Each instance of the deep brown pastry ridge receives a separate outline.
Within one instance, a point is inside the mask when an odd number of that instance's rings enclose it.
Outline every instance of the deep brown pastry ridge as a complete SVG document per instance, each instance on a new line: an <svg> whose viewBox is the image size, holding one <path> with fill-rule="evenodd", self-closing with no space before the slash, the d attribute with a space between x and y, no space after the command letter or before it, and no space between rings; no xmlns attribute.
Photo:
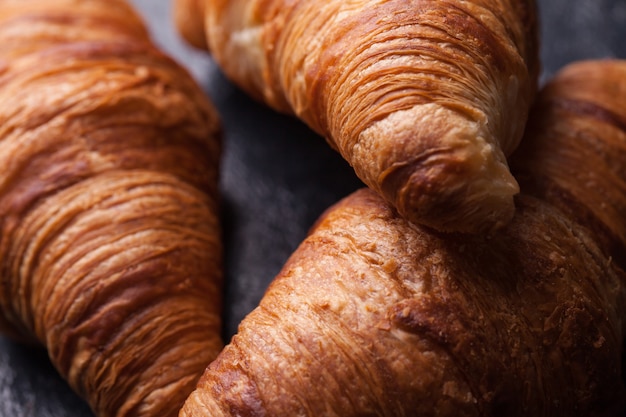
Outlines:
<svg viewBox="0 0 626 417"><path fill-rule="evenodd" d="M138 15L123 0L80 1L0 0L0 165L0 329L10 336L46 346L53 364L78 394L86 399L97 416L175 416L205 367L220 351L222 260L217 188L220 147L220 124L215 110L188 72L153 46Z"/></svg>

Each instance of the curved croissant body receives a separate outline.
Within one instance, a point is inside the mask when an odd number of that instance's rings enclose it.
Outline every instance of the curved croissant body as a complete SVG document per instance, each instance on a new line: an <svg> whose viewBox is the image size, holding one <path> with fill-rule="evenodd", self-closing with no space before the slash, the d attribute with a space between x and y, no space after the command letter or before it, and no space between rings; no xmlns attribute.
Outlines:
<svg viewBox="0 0 626 417"><path fill-rule="evenodd" d="M217 114L188 73L150 44L144 25L124 1L4 0L0 2L0 300L0 329L9 335L45 345L56 369L88 401L97 416L175 416L205 367L221 349L220 328L221 251L217 188L220 129Z"/></svg>
<svg viewBox="0 0 626 417"><path fill-rule="evenodd" d="M535 92L538 72L536 12L533 0L412 1L398 0L320 1L308 0L178 0L177 22L181 32L194 45L207 47L230 78L249 93L278 110L294 113L329 142L350 163L361 180L391 203L410 221L446 231L483 232L499 228L510 220L514 211L513 197L520 189L508 169L506 158L518 145Z"/></svg>
<svg viewBox="0 0 626 417"><path fill-rule="evenodd" d="M591 62L574 65L560 74L542 94L520 154L514 155L516 173L523 179L515 216L508 226L490 237L439 233L409 223L372 191L365 188L342 200L323 215L271 285L258 307L242 322L238 333L206 371L186 403L180 416L422 416L623 416L626 394L620 372L626 302L626 113L622 104L626 93L626 62Z"/></svg>

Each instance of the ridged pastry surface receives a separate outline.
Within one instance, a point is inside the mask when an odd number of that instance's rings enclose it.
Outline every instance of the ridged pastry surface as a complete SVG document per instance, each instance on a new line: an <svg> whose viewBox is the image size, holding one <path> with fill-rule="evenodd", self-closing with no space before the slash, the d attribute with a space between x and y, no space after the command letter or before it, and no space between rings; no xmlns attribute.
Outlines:
<svg viewBox="0 0 626 417"><path fill-rule="evenodd" d="M0 328L11 336L46 346L54 366L80 396L86 399L97 416L175 416L207 364L221 349L221 318L222 255L217 188L220 147L220 125L215 110L187 72L153 46L140 19L123 1L0 1Z"/></svg>
<svg viewBox="0 0 626 417"><path fill-rule="evenodd" d="M326 139L347 161L361 180L391 203L410 221L444 231L481 233L496 230L511 220L514 210L513 198L520 190L509 170L507 158L519 144L536 89L539 69L536 6L532 0L414 1L397 0L355 1L333 0L320 3L312 0L203 0L204 17L178 21L181 32L197 45L198 29L203 27L208 48L229 78L253 96L279 110L293 113ZM189 1L176 4L179 9L190 9Z"/></svg>

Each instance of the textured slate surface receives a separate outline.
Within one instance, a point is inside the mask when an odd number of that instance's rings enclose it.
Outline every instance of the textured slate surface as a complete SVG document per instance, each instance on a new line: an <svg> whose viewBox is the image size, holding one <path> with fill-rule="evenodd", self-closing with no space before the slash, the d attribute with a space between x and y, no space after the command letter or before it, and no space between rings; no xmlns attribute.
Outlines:
<svg viewBox="0 0 626 417"><path fill-rule="evenodd" d="M169 18L169 0L134 0L136 5L148 20L156 41L180 62L187 66L220 110L225 128L225 151L222 164L222 181L227 275L225 323L224 333L227 338L235 332L237 324L257 303L267 285L319 215L325 208L360 185L349 167L322 140L296 120L273 112L248 98L226 80L207 56L186 47L176 35ZM626 0L539 0L541 8L543 76L544 81L565 64L578 59L611 57L626 58ZM72 393L50 364L44 351L15 344L0 336L0 417L92 417L86 405Z"/></svg>

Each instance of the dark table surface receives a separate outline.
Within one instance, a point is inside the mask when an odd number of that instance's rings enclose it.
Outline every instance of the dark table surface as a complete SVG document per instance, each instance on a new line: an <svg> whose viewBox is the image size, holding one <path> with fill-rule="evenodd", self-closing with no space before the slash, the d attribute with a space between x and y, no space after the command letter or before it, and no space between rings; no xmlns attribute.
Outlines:
<svg viewBox="0 0 626 417"><path fill-rule="evenodd" d="M238 323L258 302L268 284L323 210L361 185L345 162L319 137L298 121L288 116L280 115L253 101L227 81L209 57L186 46L174 31L170 18L170 0L133 0L148 22L156 42L190 70L220 111L225 131L225 146L222 163L221 187L224 204L225 257L227 286L224 334L227 339L235 332ZM538 0L541 14L543 71L541 81L545 82L560 68L570 62L583 59L614 57L626 59L626 0ZM71 391L49 363L45 351L21 346L0 336L0 417L92 417L87 405Z"/></svg>

